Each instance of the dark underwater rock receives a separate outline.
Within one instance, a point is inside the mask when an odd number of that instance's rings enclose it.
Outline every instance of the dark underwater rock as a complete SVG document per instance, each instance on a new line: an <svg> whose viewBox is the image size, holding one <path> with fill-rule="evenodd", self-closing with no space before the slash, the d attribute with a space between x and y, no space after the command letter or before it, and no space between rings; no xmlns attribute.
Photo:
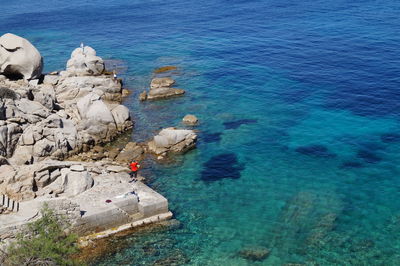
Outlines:
<svg viewBox="0 0 400 266"><path fill-rule="evenodd" d="M201 140L202 140L207 143L218 142L222 139L221 138L222 132L218 132L214 133L205 133L201 134Z"/></svg>
<svg viewBox="0 0 400 266"><path fill-rule="evenodd" d="M359 150L357 153L357 157L364 160L365 162L370 163L377 163L381 161L383 159L378 156L378 155L371 151L367 150Z"/></svg>
<svg viewBox="0 0 400 266"><path fill-rule="evenodd" d="M363 164L359 162L353 161L348 161L343 163L341 168L362 168L363 166Z"/></svg>
<svg viewBox="0 0 400 266"><path fill-rule="evenodd" d="M257 119L239 119L239 120L224 122L223 124L225 127L225 129L236 129L242 125L245 124L249 124L256 123L257 121Z"/></svg>
<svg viewBox="0 0 400 266"><path fill-rule="evenodd" d="M400 134L396 133L389 133L381 135L381 141L385 143L389 143L400 142Z"/></svg>
<svg viewBox="0 0 400 266"><path fill-rule="evenodd" d="M223 153L225 154L220 154L213 157L203 164L203 170L201 173L201 179L204 181L215 181L226 178L237 179L241 177L241 172L244 168L239 162L235 153Z"/></svg>
<svg viewBox="0 0 400 266"><path fill-rule="evenodd" d="M248 260L255 261L262 261L266 259L269 255L270 254L270 250L264 247L256 246L258 247L248 247L241 250L238 253L239 256Z"/></svg>
<svg viewBox="0 0 400 266"><path fill-rule="evenodd" d="M336 157L336 154L330 152L326 147L322 145L317 144L315 145L303 146L296 148L296 152L306 155L318 157Z"/></svg>

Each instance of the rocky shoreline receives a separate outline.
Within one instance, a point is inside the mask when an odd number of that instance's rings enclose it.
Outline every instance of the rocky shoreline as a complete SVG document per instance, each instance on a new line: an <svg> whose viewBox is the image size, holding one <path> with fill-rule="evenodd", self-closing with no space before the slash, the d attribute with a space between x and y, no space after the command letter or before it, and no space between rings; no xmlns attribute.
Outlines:
<svg viewBox="0 0 400 266"><path fill-rule="evenodd" d="M125 92L122 87L122 81L116 77L115 72L107 72L103 59L97 56L93 48L82 45L73 51L64 71L42 75L43 60L39 52L29 41L12 34L6 34L0 37L0 195L18 203L18 209L0 201L0 246L4 245L15 238L16 234L25 230L26 224L40 217L40 208L45 204L54 209L57 214L68 219L74 231L87 240L103 237L133 227L168 219L172 217L166 198L154 191L138 180L130 183L128 164L133 160L139 160L147 153L152 153L159 159L164 159L171 153L182 153L195 147L197 138L193 130L170 128L164 129L152 139L144 143L129 142L123 149L115 148L105 149L102 145L108 143L123 133L132 129L133 124L128 108L121 104ZM170 89L171 81L166 85L160 80L152 81L148 99L164 98L181 94L183 90Z"/></svg>

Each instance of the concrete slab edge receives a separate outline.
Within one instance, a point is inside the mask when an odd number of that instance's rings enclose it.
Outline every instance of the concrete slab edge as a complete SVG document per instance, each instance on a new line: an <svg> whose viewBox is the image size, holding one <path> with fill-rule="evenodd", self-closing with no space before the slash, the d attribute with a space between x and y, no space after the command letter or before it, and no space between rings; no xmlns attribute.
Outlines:
<svg viewBox="0 0 400 266"><path fill-rule="evenodd" d="M117 233L133 228L141 226L150 224L161 221L164 221L172 218L173 214L169 210L169 212L156 215L149 217L130 223L129 223L119 226L100 232L92 234L82 237L79 238L78 241L80 247L84 247L88 245L92 241L99 239L105 238Z"/></svg>

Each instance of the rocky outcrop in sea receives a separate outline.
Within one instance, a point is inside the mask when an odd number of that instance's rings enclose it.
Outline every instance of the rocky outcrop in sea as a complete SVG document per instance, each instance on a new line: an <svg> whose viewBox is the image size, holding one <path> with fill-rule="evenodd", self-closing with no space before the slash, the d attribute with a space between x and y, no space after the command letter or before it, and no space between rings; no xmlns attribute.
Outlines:
<svg viewBox="0 0 400 266"><path fill-rule="evenodd" d="M27 40L12 34L5 34L0 39L0 207L0 242L13 239L17 233L24 229L26 224L39 216L39 211L44 202L56 209L58 214L66 216L74 226L74 230L81 235L85 235L114 228L103 236L131 227L166 219L172 216L168 209L168 200L139 181L131 182L128 165L132 160L140 159L148 150L164 157L169 152L183 152L195 146L196 136L192 130L164 129L148 143L129 142L123 149L113 148L106 151L101 145L109 142L133 127L129 109L121 104L123 95L122 82L105 70L104 60L98 56L93 48L82 45L74 50L63 71L42 74L43 60L36 48Z"/></svg>

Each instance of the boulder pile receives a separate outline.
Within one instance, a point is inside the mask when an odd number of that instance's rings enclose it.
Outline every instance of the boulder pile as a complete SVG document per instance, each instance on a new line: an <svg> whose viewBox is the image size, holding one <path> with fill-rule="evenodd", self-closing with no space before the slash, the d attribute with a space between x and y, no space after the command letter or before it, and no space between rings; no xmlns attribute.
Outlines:
<svg viewBox="0 0 400 266"><path fill-rule="evenodd" d="M77 153L88 150L96 144L110 141L125 130L132 128L132 124L128 108L120 104L122 96L122 86L120 82L107 75L95 76L88 76L89 71L85 72L87 76L80 76L83 72L73 68L59 74L45 75L42 84L37 80L26 81L21 79L14 81L3 75L0 75L0 156L4 156L11 163L15 165L30 164L49 158L54 159L63 159ZM93 59L94 49L85 46L89 57ZM75 59L77 53L75 49L70 60ZM99 74L101 67L96 67L99 71L94 73ZM99 59L98 63L103 61Z"/></svg>

